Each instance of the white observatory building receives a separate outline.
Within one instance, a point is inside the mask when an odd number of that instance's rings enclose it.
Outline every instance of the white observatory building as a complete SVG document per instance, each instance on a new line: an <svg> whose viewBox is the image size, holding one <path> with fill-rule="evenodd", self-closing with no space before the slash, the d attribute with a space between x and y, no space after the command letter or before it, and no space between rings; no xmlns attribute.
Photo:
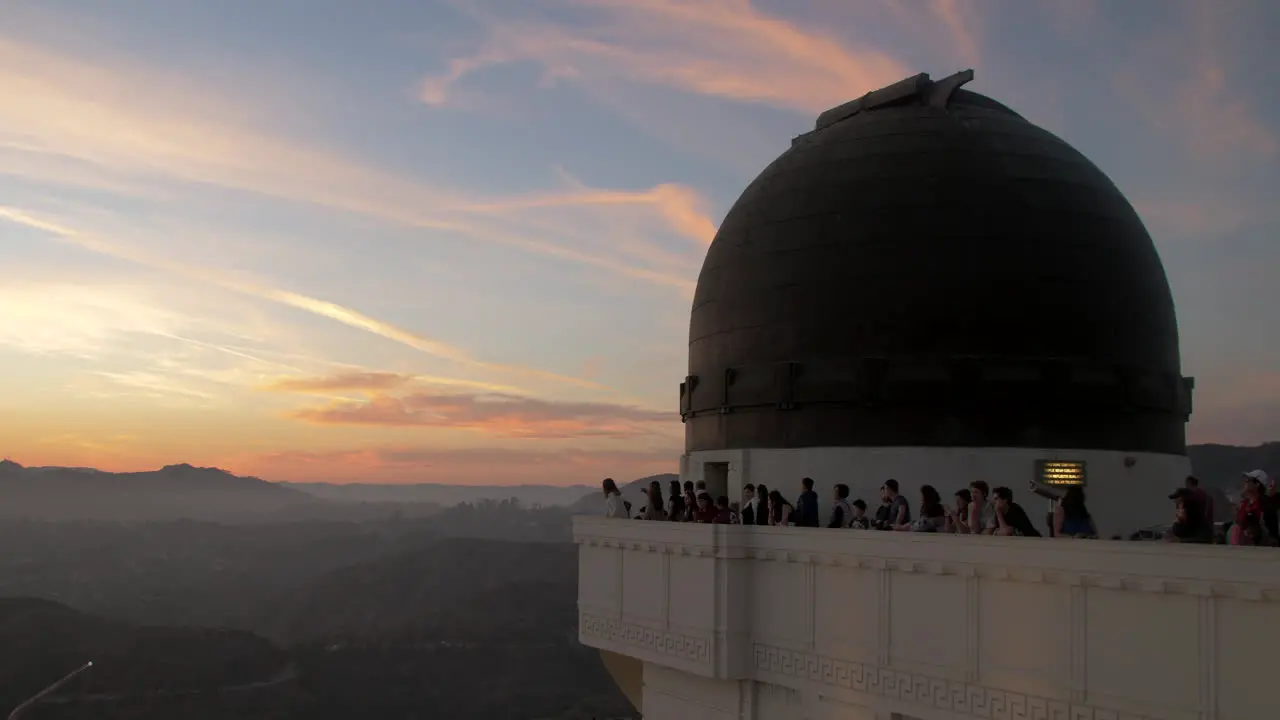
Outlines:
<svg viewBox="0 0 1280 720"><path fill-rule="evenodd" d="M1173 514L1167 496L1191 471L1184 446L1193 382L1182 375L1174 304L1159 256L1139 217L1114 184L1078 151L996 101L964 89L968 71L937 81L920 74L828 111L749 185L722 223L699 276L690 322L689 371L679 390L687 443L680 474L737 501L745 484L766 484L794 501L802 477L814 478L825 518L833 484L844 483L874 508L882 482L895 478L914 509L923 483L948 496L976 479L1008 488L1047 532L1031 483L1083 485L1100 534L1109 536L1164 522ZM626 521L579 517L574 526L580 549L580 640L601 650L616 679L648 720L953 720L1254 720L1280 713L1268 685L1280 646L1280 551L1265 548Z"/></svg>

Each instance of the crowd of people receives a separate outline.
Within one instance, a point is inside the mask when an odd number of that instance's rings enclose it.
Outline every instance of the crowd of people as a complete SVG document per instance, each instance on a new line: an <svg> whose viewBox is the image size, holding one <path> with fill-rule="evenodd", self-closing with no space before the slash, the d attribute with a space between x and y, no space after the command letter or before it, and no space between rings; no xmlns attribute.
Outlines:
<svg viewBox="0 0 1280 720"><path fill-rule="evenodd" d="M776 526L819 527L911 532L929 532L1038 537L1042 535L1008 487L993 488L979 479L956 491L948 504L933 485L921 485L915 508L899 491L899 483L891 478L880 485L880 503L872 514L863 498L851 499L849 485L834 485L831 510L825 522L819 517L819 499L812 479L806 477L794 502L764 485L745 484L740 502L723 495L713 498L702 482L672 480L665 492L661 482L652 481L646 491L646 503L635 515L612 478L603 480L607 517L659 521ZM1195 476L1187 476L1183 485L1168 497L1174 501L1174 520L1162 534L1168 542L1274 545L1280 543L1280 501L1275 480L1261 470L1244 473L1244 485L1232 522L1216 524L1213 501ZM1049 524L1051 536L1065 538L1097 538L1099 533L1087 506L1084 488L1077 485L1066 487L1057 498ZM1130 537L1139 540L1140 532Z"/></svg>

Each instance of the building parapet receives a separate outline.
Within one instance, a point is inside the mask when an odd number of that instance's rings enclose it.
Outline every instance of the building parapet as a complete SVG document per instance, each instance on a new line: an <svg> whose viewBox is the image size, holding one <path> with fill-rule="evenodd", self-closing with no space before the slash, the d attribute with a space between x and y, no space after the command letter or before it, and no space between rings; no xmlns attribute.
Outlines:
<svg viewBox="0 0 1280 720"><path fill-rule="evenodd" d="M833 697L915 717L929 717L922 705L960 717L1227 719L1262 716L1266 677L1280 643L1280 557L1274 549L1154 543L684 524L576 517L573 535L580 546L580 636L582 643L694 676L720 681L772 683L811 696Z"/></svg>

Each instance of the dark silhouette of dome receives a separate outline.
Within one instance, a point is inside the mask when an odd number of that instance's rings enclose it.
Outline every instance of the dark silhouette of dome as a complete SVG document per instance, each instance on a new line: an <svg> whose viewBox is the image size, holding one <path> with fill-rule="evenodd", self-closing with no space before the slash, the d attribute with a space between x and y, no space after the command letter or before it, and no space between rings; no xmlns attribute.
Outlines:
<svg viewBox="0 0 1280 720"><path fill-rule="evenodd" d="M996 101L962 89L972 70L935 82L923 73L821 114L814 131L801 136L748 186L726 217L708 251L697 284L690 325L689 374L680 390L687 451L761 447L872 446L944 446L1106 449L1183 454L1193 380L1181 376L1176 316L1164 269L1140 218L1113 183L1078 151Z"/></svg>

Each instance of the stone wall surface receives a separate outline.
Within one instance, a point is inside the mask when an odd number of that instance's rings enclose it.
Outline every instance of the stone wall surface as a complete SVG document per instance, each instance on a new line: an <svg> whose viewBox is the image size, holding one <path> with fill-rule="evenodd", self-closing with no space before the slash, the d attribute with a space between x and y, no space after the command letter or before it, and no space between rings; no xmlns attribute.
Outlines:
<svg viewBox="0 0 1280 720"><path fill-rule="evenodd" d="M674 718L862 718L1103 720L1248 720L1275 715L1269 685L1275 648L1280 647L1280 550L1261 548L680 524L578 517L574 535L580 546L580 641L644 663L644 713L651 720Z"/></svg>

